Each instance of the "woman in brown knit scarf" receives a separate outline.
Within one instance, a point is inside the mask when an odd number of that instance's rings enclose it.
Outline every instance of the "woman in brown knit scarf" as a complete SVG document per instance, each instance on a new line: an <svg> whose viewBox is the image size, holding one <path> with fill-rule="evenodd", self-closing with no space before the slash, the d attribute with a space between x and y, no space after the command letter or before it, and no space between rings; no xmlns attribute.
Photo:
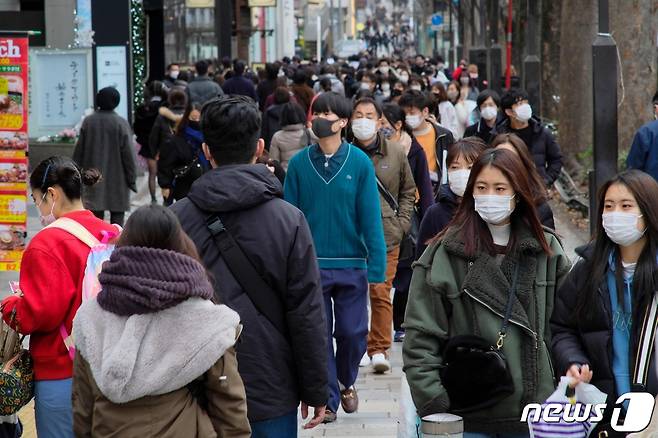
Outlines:
<svg viewBox="0 0 658 438"><path fill-rule="evenodd" d="M151 205L139 209L131 215L111 257L104 265L99 278L102 288L97 298L85 301L75 317L73 330L77 353L74 364L73 387L74 428L76 436L85 437L131 436L148 437L250 437L244 386L237 370L237 364L233 348L239 328L239 316L229 308L212 302L214 291L192 241L183 231L175 215L163 207Z"/></svg>

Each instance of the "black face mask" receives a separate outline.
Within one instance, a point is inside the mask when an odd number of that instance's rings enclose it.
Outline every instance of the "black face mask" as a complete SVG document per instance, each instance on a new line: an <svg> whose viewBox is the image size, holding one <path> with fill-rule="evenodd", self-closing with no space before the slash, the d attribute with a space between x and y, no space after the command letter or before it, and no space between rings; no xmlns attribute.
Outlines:
<svg viewBox="0 0 658 438"><path fill-rule="evenodd" d="M194 121L190 120L188 123L188 127L195 130L200 131L201 129L200 122L198 121Z"/></svg>
<svg viewBox="0 0 658 438"><path fill-rule="evenodd" d="M322 118L317 118L313 119L312 124L312 129L314 134L320 139L330 137L337 133L332 130L333 125L339 120L329 120Z"/></svg>

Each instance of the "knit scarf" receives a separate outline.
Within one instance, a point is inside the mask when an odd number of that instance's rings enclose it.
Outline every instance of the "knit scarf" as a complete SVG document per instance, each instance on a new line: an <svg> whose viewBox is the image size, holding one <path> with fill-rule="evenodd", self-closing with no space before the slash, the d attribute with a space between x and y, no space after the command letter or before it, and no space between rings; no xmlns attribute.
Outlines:
<svg viewBox="0 0 658 438"><path fill-rule="evenodd" d="M192 297L211 299L213 295L213 290L203 266L193 258L173 251L160 249L130 246L116 247L108 261L104 263L99 279L102 289L97 298L99 305L105 310L121 316L151 313L172 307Z"/></svg>

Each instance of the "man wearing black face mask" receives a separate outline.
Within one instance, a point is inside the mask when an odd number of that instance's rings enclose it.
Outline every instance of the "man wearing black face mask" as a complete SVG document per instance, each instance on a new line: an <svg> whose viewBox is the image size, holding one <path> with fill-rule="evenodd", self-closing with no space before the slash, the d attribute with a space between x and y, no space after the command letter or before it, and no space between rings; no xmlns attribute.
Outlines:
<svg viewBox="0 0 658 438"><path fill-rule="evenodd" d="M334 92L324 92L312 104L312 129L319 142L302 150L289 161L284 190L284 198L304 213L313 235L321 276L327 320L327 328L330 393L324 422L335 422L339 403L346 413L354 413L358 407L358 398L354 383L357 379L359 362L366 351L368 330L367 304L368 300L368 283L381 283L385 280L386 252L379 197L374 169L368 156L356 147L341 140L341 130L346 126L352 111L350 101ZM336 339L337 349L334 355L332 336Z"/></svg>

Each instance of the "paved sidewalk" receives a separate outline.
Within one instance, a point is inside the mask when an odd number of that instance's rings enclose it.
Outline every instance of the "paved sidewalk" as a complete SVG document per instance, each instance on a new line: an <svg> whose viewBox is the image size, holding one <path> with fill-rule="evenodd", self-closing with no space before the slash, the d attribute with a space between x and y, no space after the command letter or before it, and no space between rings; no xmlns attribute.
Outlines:
<svg viewBox="0 0 658 438"><path fill-rule="evenodd" d="M359 376L355 385L359 395L359 411L353 414L345 414L339 407L338 418L335 423L319 426L312 430L300 432L300 437L307 438L314 437L369 437L392 438L396 437L397 431L398 404L402 371L401 343L394 343L390 353L393 370L385 374L374 374L371 367L360 368Z"/></svg>

